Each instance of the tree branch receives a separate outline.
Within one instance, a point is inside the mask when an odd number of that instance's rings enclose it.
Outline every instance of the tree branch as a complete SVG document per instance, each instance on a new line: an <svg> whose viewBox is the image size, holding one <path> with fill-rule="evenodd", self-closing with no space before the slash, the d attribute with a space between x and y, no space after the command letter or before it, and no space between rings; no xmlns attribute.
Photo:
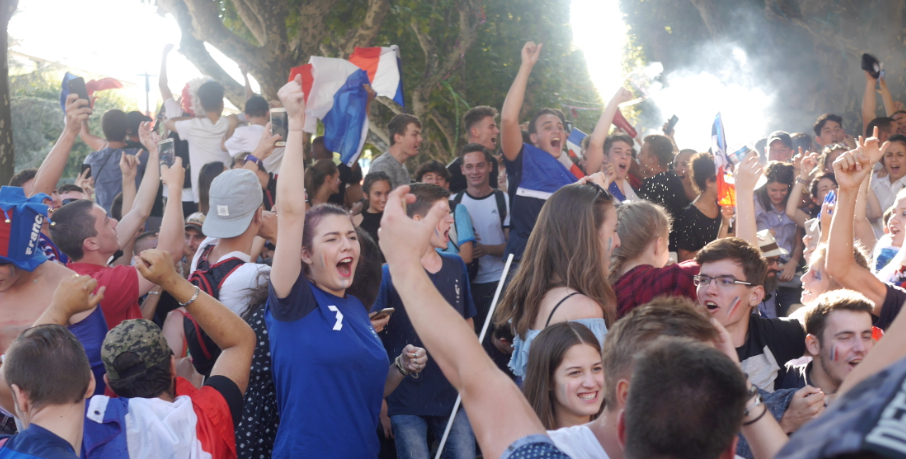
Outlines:
<svg viewBox="0 0 906 459"><path fill-rule="evenodd" d="M204 46L204 42L194 36L194 25L186 4L181 0L158 0L158 6L163 10L173 15L183 32L180 44L179 51L204 74L213 78L224 85L226 98L238 108L243 108L245 103L244 87L232 78L213 58Z"/></svg>
<svg viewBox="0 0 906 459"><path fill-rule="evenodd" d="M255 9L253 5L246 0L231 0L240 18L251 33L255 38L259 46L264 46L267 40L265 25L262 18Z"/></svg>
<svg viewBox="0 0 906 459"><path fill-rule="evenodd" d="M329 31L323 19L341 0L319 0L305 3L301 8L299 12L300 18L306 21L305 27L299 27L296 36L292 38L289 43L289 51L293 61L298 62L300 66L310 56L319 50L319 45L329 33ZM307 20L311 18L315 18L315 20Z"/></svg>
<svg viewBox="0 0 906 459"><path fill-rule="evenodd" d="M196 38L210 43L226 55L236 60L240 60L252 64L259 63L261 59L259 54L260 50L232 32L221 21L216 2L208 0L184 0L187 9L192 18Z"/></svg>
<svg viewBox="0 0 906 459"><path fill-rule="evenodd" d="M454 131L454 127L450 125L446 118L439 113L436 109L431 109L430 119L435 123L447 141L449 152L455 152L457 148L457 140Z"/></svg>
<svg viewBox="0 0 906 459"><path fill-rule="evenodd" d="M354 52L356 46L368 47L375 38L386 16L390 10L390 5L389 0L369 0L369 6L362 23L359 27L350 29L347 33L341 46L342 53L340 57L345 58Z"/></svg>

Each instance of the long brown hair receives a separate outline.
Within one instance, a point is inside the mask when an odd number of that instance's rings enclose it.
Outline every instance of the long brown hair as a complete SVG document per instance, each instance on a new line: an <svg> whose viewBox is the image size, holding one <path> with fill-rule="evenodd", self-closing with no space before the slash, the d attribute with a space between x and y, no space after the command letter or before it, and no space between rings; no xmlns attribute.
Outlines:
<svg viewBox="0 0 906 459"><path fill-rule="evenodd" d="M305 168L304 180L305 188L310 202L314 199L320 189L325 183L327 178L338 173L338 169L331 159L322 159L314 162L313 166Z"/></svg>
<svg viewBox="0 0 906 459"><path fill-rule="evenodd" d="M553 194L544 205L530 236L517 272L508 287L495 315L495 322L499 328L510 322L515 334L523 338L537 317L542 299L549 290L563 286L573 289L594 301L601 307L608 328L615 319L615 295L607 279L607 250L599 239L598 230L604 222L607 209L613 207L613 199L608 193L598 187L587 185L568 185Z"/></svg>
<svg viewBox="0 0 906 459"><path fill-rule="evenodd" d="M642 255L652 243L665 234L670 232L672 223L671 217L661 205L645 201L625 202L617 209L619 222L617 230L621 243L620 247L614 249L611 258L611 268L608 280L611 284L615 284L623 274L624 267L631 261Z"/></svg>
<svg viewBox="0 0 906 459"><path fill-rule="evenodd" d="M573 322L561 322L547 327L533 340L527 363L523 388L525 396L546 430L554 430L562 426L557 426L554 410L554 373L562 362L565 355L574 345L588 345L594 347L600 356L601 350L599 342L592 331L581 323ZM591 418L597 418L597 414Z"/></svg>

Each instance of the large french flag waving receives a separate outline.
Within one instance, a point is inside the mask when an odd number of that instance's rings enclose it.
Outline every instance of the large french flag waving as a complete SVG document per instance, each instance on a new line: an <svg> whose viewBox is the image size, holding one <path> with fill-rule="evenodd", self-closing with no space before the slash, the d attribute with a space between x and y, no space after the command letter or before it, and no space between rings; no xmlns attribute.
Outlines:
<svg viewBox="0 0 906 459"><path fill-rule="evenodd" d="M389 47L374 47L364 48L356 47L354 53L349 57L349 61L367 72L372 87L378 96L388 97L401 106L405 108L402 81L402 72L399 46L393 45Z"/></svg>
<svg viewBox="0 0 906 459"><path fill-rule="evenodd" d="M316 133L318 118L324 123L325 147L329 150L340 154L342 162L350 166L357 160L366 139L369 123L366 110L368 94L363 85L370 84L367 73L348 61L335 58L311 57L309 64L293 68L290 75L290 80L301 73L306 106L306 117L305 132Z"/></svg>

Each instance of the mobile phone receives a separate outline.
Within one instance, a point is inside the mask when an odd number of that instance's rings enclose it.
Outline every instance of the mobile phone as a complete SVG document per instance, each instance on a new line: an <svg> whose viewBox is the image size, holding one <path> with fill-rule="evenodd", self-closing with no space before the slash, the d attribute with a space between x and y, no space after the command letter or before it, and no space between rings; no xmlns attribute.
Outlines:
<svg viewBox="0 0 906 459"><path fill-rule="evenodd" d="M385 308L380 311L374 312L369 316L370 320L381 320L395 312L395 308Z"/></svg>
<svg viewBox="0 0 906 459"><path fill-rule="evenodd" d="M271 108L270 111L271 131L271 135L275 135L278 134L282 136L282 140L275 142L275 147L283 147L286 145L288 118L285 108Z"/></svg>
<svg viewBox="0 0 906 459"><path fill-rule="evenodd" d="M81 166L80 175L86 171L87 169L88 173L85 176L86 179L91 177L91 166L88 164L84 164L84 162Z"/></svg>
<svg viewBox="0 0 906 459"><path fill-rule="evenodd" d="M70 93L78 94L79 99L85 100L85 104L80 105L80 107L86 105L90 106L90 101L84 79L82 77L78 77L67 81L68 88Z"/></svg>
<svg viewBox="0 0 906 459"><path fill-rule="evenodd" d="M162 166L172 167L175 161L175 145L173 139L170 138L159 141L158 145L159 155L159 164Z"/></svg>
<svg viewBox="0 0 906 459"><path fill-rule="evenodd" d="M674 114L668 121L666 126L665 133L669 134L673 131L678 121L678 117Z"/></svg>

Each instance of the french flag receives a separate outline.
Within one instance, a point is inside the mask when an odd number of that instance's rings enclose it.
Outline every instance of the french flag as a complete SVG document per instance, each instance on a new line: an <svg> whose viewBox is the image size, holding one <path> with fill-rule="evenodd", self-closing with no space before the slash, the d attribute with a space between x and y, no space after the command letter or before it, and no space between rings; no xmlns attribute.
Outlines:
<svg viewBox="0 0 906 459"><path fill-rule="evenodd" d="M177 392L179 396L172 402L157 398L112 398L100 395L92 397L87 406L81 457L89 459L100 458L193 458L204 459L235 458L237 454L232 417L224 399L215 389L209 386L197 389L184 379L177 378Z"/></svg>
<svg viewBox="0 0 906 459"><path fill-rule="evenodd" d="M367 72L369 81L377 95L387 97L393 100L405 109L402 79L402 70L399 46L393 45L389 47L374 47L364 48L356 47L354 53L349 57L349 61Z"/></svg>
<svg viewBox="0 0 906 459"><path fill-rule="evenodd" d="M736 202L735 181L732 175L732 170L733 164L728 155L726 136L720 112L718 112L713 123L711 137L712 141L711 152L714 158L715 167L718 189L718 203L722 206L735 206Z"/></svg>
<svg viewBox="0 0 906 459"><path fill-rule="evenodd" d="M569 156L579 158L581 153L581 144L587 135L583 132L577 128L573 128L566 142Z"/></svg>
<svg viewBox="0 0 906 459"><path fill-rule="evenodd" d="M549 153L528 144L523 144L523 156L522 179L515 195L546 200L555 192L564 186L575 183L579 180L576 175L556 158Z"/></svg>
<svg viewBox="0 0 906 459"><path fill-rule="evenodd" d="M312 56L308 65L292 68L289 80L294 79L296 75L302 74L302 87L305 95L306 113L305 132L316 133L318 118L324 123L325 147L329 150L340 154L342 162L351 167L357 159L365 142L369 126L366 109L368 98L368 94L363 85L370 84L367 73L348 61L341 59Z"/></svg>

